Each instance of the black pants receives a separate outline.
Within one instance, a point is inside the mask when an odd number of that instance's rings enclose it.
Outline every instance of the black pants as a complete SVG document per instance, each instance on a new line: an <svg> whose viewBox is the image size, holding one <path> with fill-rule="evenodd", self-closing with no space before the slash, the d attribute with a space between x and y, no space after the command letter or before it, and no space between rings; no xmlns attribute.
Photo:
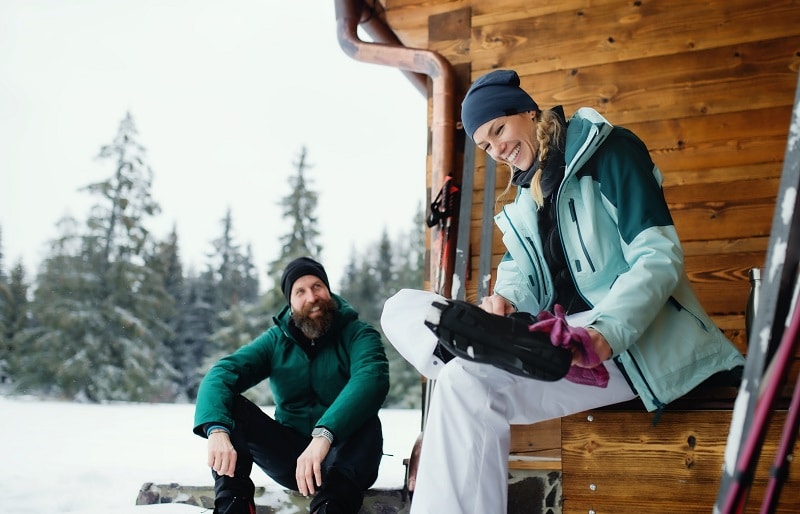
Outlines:
<svg viewBox="0 0 800 514"><path fill-rule="evenodd" d="M254 462L271 478L288 489L297 491L296 474L296 460L309 444L312 437L280 424L243 396L235 399L233 412L234 428L231 434L231 441L237 453L237 460L234 477L222 476L211 470L215 481L215 494L219 497L223 492L237 496L253 497L255 487L249 476ZM340 508L337 512L356 514L360 508L364 493L377 479L383 441L380 421L377 415L370 419L347 440L336 440L322 464L323 482L311 504L312 513L318 506L330 501Z"/></svg>

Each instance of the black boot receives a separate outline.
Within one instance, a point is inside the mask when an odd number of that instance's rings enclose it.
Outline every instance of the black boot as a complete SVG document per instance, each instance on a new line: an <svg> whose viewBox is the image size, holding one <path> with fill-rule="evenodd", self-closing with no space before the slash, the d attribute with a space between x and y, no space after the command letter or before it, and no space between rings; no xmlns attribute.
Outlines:
<svg viewBox="0 0 800 514"><path fill-rule="evenodd" d="M238 496L224 492L215 498L215 506L213 514L256 514L255 506L253 498Z"/></svg>
<svg viewBox="0 0 800 514"><path fill-rule="evenodd" d="M434 333L445 348L455 355L472 361L489 364L514 374L544 381L555 381L564 377L569 370L573 355L568 349L552 345L548 334L540 332L531 332L528 328L534 319L528 315L501 316L489 313L476 306L460 300L446 300L447 303L433 302L425 323Z"/></svg>
<svg viewBox="0 0 800 514"><path fill-rule="evenodd" d="M333 514L339 512L334 505L329 502L331 501L327 501L315 509L311 511L311 514Z"/></svg>
<svg viewBox="0 0 800 514"><path fill-rule="evenodd" d="M357 514L363 501L364 492L351 480L334 468L328 474L324 479L322 486L315 496L310 505L309 510L311 514Z"/></svg>

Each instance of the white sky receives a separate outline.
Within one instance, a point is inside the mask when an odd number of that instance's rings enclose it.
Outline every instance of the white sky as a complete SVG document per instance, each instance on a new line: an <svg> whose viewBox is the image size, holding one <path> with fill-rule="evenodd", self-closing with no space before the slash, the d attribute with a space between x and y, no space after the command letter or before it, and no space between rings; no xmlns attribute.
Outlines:
<svg viewBox="0 0 800 514"><path fill-rule="evenodd" d="M211 514L205 509L178 504L134 507L138 491L144 483L166 484L175 482L185 486L213 486L213 481L206 463L206 441L192 433L194 404L152 404L114 403L101 405L36 400L32 398L6 397L0 394L0 412L4 416L0 449L5 469L0 485L0 511L4 514ZM382 409L379 413L383 425L384 451L375 488L402 488L405 469L401 461L409 456L419 432L421 412L417 409ZM267 488L266 496L257 498L257 503L263 503L273 497L283 497L283 489L255 465L251 476L257 486ZM274 407L264 407L267 413L272 414Z"/></svg>
<svg viewBox="0 0 800 514"><path fill-rule="evenodd" d="M288 192L288 176L294 173L301 146L307 146L311 187L320 194L318 212L324 249L322 259L335 290L354 246L360 251L377 240L385 227L391 235L410 230L417 207L425 202L426 100L397 69L352 60L337 45L334 0L236 0L228 2L205 0L1 0L0 7L0 225L6 270L23 258L30 281L57 232L55 223L68 213L83 221L94 198L77 189L111 175L113 163L95 159L102 144L111 143L126 112L131 111L154 173L153 194L163 211L149 228L161 239L176 225L185 266L203 267L213 239L221 235L221 221L230 206L238 242L252 245L263 286L268 262L279 256L278 237L286 231L276 202Z"/></svg>

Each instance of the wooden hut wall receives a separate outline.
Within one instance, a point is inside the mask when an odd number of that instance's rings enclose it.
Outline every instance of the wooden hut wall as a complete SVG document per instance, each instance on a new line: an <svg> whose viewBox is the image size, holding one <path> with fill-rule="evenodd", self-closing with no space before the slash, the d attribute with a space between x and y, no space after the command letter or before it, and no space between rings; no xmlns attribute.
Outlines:
<svg viewBox="0 0 800 514"><path fill-rule="evenodd" d="M543 108L562 104L568 115L583 105L595 108L614 124L628 127L642 138L665 177L664 191L686 254L686 269L705 307L734 342L745 348L744 313L749 286L747 270L763 265L785 150L800 62L800 1L720 0L699 2L694 0L560 0L556 2L531 0L382 0L384 19L407 47L431 49L446 57L457 69L460 89L455 96L459 102L471 81L492 69L510 68L519 71L523 86ZM477 299L480 228L492 220L482 219L484 155L478 151L470 228L470 269L466 285L468 299ZM504 252L498 231L494 229L492 271ZM497 193L505 187L509 171L498 165ZM459 163L452 172L460 176Z"/></svg>

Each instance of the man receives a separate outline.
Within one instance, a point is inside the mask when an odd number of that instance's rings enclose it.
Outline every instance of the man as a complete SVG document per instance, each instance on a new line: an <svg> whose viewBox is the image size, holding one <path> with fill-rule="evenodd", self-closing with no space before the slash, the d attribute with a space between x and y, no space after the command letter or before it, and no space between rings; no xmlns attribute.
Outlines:
<svg viewBox="0 0 800 514"><path fill-rule="evenodd" d="M254 462L279 484L307 496L315 495L309 508L312 514L356 514L360 508L365 491L375 482L382 453L382 429L377 415L389 389L388 364L379 332L363 321L345 300L331 293L326 272L321 264L308 257L301 257L288 264L281 278L281 289L288 303L274 319L275 325L247 345L216 363L202 381L197 396L194 433L208 438L208 463L215 481L215 514L254 514L254 485L249 476ZM274 420L240 394L267 378L275 401Z"/></svg>

